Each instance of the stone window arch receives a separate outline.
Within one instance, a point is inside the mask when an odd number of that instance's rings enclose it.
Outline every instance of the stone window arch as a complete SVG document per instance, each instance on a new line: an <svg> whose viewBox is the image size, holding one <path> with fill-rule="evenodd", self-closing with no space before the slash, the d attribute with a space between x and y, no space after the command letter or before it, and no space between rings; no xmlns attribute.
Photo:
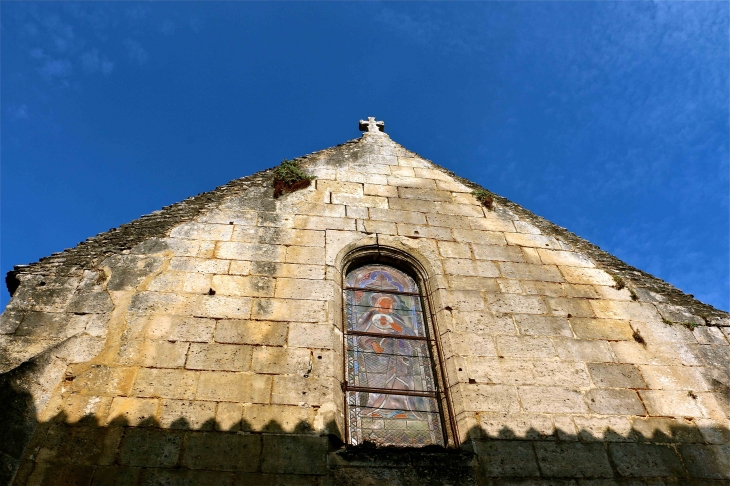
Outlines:
<svg viewBox="0 0 730 486"><path fill-rule="evenodd" d="M440 357L440 350L422 274L402 259L385 256L381 247L376 255L361 254L346 264L343 275L343 300L346 438L348 445L370 443L380 446L421 447L431 445L446 446L454 444L453 427Z"/></svg>

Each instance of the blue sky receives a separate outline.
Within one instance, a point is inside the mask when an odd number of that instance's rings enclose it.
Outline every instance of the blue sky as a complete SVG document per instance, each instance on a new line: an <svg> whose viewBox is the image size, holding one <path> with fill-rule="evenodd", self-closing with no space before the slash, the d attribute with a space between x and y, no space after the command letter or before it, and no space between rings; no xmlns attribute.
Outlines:
<svg viewBox="0 0 730 486"><path fill-rule="evenodd" d="M393 140L573 231L628 262L721 309L729 310L728 179L728 3L720 2L271 3L2 2L1 67L1 272L75 245L81 240L174 202L292 158L358 137L357 120L369 115L383 119Z"/></svg>

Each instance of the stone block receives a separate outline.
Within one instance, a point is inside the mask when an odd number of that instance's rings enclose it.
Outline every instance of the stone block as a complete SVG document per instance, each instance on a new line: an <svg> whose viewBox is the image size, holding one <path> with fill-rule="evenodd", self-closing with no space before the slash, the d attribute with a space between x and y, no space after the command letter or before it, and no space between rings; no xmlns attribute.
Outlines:
<svg viewBox="0 0 730 486"><path fill-rule="evenodd" d="M613 464L621 477L647 477L654 478L671 476L682 477L686 475L680 459L674 449L669 446L657 444L613 443L609 443L608 448Z"/></svg>
<svg viewBox="0 0 730 486"><path fill-rule="evenodd" d="M519 411L519 403L516 388L511 386L492 384L460 384L452 388L459 390L459 396L452 391L452 397L457 413L462 411L485 412L506 412L513 413ZM460 402L461 407L458 406Z"/></svg>
<svg viewBox="0 0 730 486"><path fill-rule="evenodd" d="M348 169L337 169L337 180L342 181L358 183L369 183L381 185L389 184L389 177L385 175L372 172L368 173L365 169L356 171Z"/></svg>
<svg viewBox="0 0 730 486"><path fill-rule="evenodd" d="M540 248L545 248L558 250L562 249L559 242L554 238L547 236L531 234L517 233L505 233L507 244L518 246Z"/></svg>
<svg viewBox="0 0 730 486"><path fill-rule="evenodd" d="M543 264L539 257L535 248L527 247L517 247L520 248L526 263L539 264Z"/></svg>
<svg viewBox="0 0 730 486"><path fill-rule="evenodd" d="M515 262L519 263L524 262L523 255L519 248L500 245L486 245L473 243L473 249L475 258L479 259L496 261L511 262Z"/></svg>
<svg viewBox="0 0 730 486"><path fill-rule="evenodd" d="M164 368L180 368L184 366L189 344L185 342L153 341L145 341L141 347L137 363L147 367Z"/></svg>
<svg viewBox="0 0 730 486"><path fill-rule="evenodd" d="M477 230L496 231L508 233L515 233L515 227L513 223L510 219L506 219L502 214L486 211L484 216L480 217L470 217L469 220L471 228Z"/></svg>
<svg viewBox="0 0 730 486"><path fill-rule="evenodd" d="M216 418L216 402L180 400L163 400L162 405L162 411L160 421L161 426L165 428L182 429L213 430L215 426Z"/></svg>
<svg viewBox="0 0 730 486"><path fill-rule="evenodd" d="M394 197L398 197L398 188L393 186L372 184L364 183L364 194L373 196Z"/></svg>
<svg viewBox="0 0 730 486"><path fill-rule="evenodd" d="M192 343L190 347L185 365L187 369L203 370L246 371L250 369L253 348L250 346L234 344L198 343Z"/></svg>
<svg viewBox="0 0 730 486"><path fill-rule="evenodd" d="M535 451L544 477L562 477L579 478L583 477L596 478L612 478L614 474L603 444L597 443L563 442L544 442L535 443Z"/></svg>
<svg viewBox="0 0 730 486"><path fill-rule="evenodd" d="M392 209L383 209L374 208L370 209L370 219L399 223L403 223L419 225L424 225L426 221L424 214L419 212L409 211L404 211Z"/></svg>
<svg viewBox="0 0 730 486"><path fill-rule="evenodd" d="M243 418L244 430L253 432L284 433L290 433L305 434L314 432L314 422L316 411L314 408L289 405L259 405L249 404L243 406Z"/></svg>
<svg viewBox="0 0 730 486"><path fill-rule="evenodd" d="M545 361L543 362L534 362L534 384L548 386L559 384L568 387L581 388L590 386L590 380L584 364L580 363Z"/></svg>
<svg viewBox="0 0 730 486"><path fill-rule="evenodd" d="M595 286L576 284L563 284L563 287L566 297L580 298L584 298L593 299L600 298L602 294L595 290L598 289L608 289L611 287L599 286Z"/></svg>
<svg viewBox="0 0 730 486"><path fill-rule="evenodd" d="M449 288L456 291L463 290L494 292L498 292L498 287L495 280L491 278L471 276L448 275Z"/></svg>
<svg viewBox="0 0 730 486"><path fill-rule="evenodd" d="M486 298L491 310L498 313L525 314L545 314L547 310L543 300L537 296L527 296L512 294L487 294Z"/></svg>
<svg viewBox="0 0 730 486"><path fill-rule="evenodd" d="M282 321L315 322L326 322L326 302L311 300L275 299L257 299L254 304L252 312L252 318L259 320Z"/></svg>
<svg viewBox="0 0 730 486"><path fill-rule="evenodd" d="M425 213L435 213L436 209L436 203L431 201L409 199L389 198L388 203L390 209L403 211Z"/></svg>
<svg viewBox="0 0 730 486"><path fill-rule="evenodd" d="M557 297L562 297L565 295L564 284L556 282L550 282L530 280L519 281L520 286L524 294L531 295L539 295ZM513 282L517 282L516 280L510 280Z"/></svg>
<svg viewBox="0 0 730 486"><path fill-rule="evenodd" d="M407 224L399 224L397 226L397 230L399 235L408 237L429 238L448 241L453 239L449 228L424 226ZM468 258L472 258L470 252Z"/></svg>
<svg viewBox="0 0 730 486"><path fill-rule="evenodd" d="M399 196L402 198L420 200L452 202L453 198L450 192L436 189L431 189L399 187Z"/></svg>
<svg viewBox="0 0 730 486"><path fill-rule="evenodd" d="M726 445L696 445L684 444L679 446L679 450L690 476L694 478L707 479L730 480L730 447Z"/></svg>
<svg viewBox="0 0 730 486"><path fill-rule="evenodd" d="M249 319L251 312L252 298L242 297L211 295L203 295L196 298L191 305L190 312L193 316L198 317L225 319Z"/></svg>
<svg viewBox="0 0 730 486"><path fill-rule="evenodd" d="M280 322L257 321L243 320L219 320L215 332L215 340L221 343L263 345L280 346L285 344L288 326L286 323Z"/></svg>
<svg viewBox="0 0 730 486"><path fill-rule="evenodd" d="M332 204L342 204L351 207L375 208L388 209L388 199L381 196L370 196L346 194L332 194ZM340 215L332 215L336 217Z"/></svg>
<svg viewBox="0 0 730 486"><path fill-rule="evenodd" d="M229 486L233 483L235 474L234 472L204 470L176 469L159 469L151 468L142 470L140 478L139 486L187 486L209 484L219 486Z"/></svg>
<svg viewBox="0 0 730 486"><path fill-rule="evenodd" d="M198 240L211 240L226 241L230 239L233 231L233 226L228 224L220 224L193 222L189 222L176 227L171 231L170 236L174 238L180 238Z"/></svg>
<svg viewBox="0 0 730 486"><path fill-rule="evenodd" d="M633 420L633 428L639 441L667 443L665 442L703 443L704 439L702 434L698 428L696 422L685 419L675 419L663 417L638 417Z"/></svg>
<svg viewBox="0 0 730 486"><path fill-rule="evenodd" d="M196 384L198 377L197 372L182 370L141 368L138 372L131 392L133 396L144 397L157 397L179 399L192 399L195 393Z"/></svg>
<svg viewBox="0 0 730 486"><path fill-rule="evenodd" d="M64 414L57 417L63 418L66 423L74 423L85 422L90 420L101 423L105 423L108 415L112 400L112 397L105 397L82 395L77 393L73 393L64 397L60 408L56 408L50 402L39 417L41 421L48 421L58 414Z"/></svg>
<svg viewBox="0 0 730 486"><path fill-rule="evenodd" d="M330 378L316 377L311 375L305 379L302 375L277 375L272 378L274 382L272 396L272 402L275 404L290 405L321 405L325 403L334 401L334 381Z"/></svg>
<svg viewBox="0 0 730 486"><path fill-rule="evenodd" d="M413 167L401 166L388 166L390 170L390 175L405 177L416 177Z"/></svg>
<svg viewBox="0 0 730 486"><path fill-rule="evenodd" d="M648 388L660 390L679 390L706 391L711 388L709 375L706 379L704 368L681 366L672 366L642 365L640 368Z"/></svg>
<svg viewBox="0 0 730 486"><path fill-rule="evenodd" d="M173 341L208 342L212 341L215 328L216 321L212 319L198 318L188 318L176 316L171 316L160 315L151 317L149 326L146 331L147 338Z"/></svg>
<svg viewBox="0 0 730 486"><path fill-rule="evenodd" d="M357 224L362 225L358 229L366 233L377 233L393 235L397 235L397 227L396 223L381 221L366 220L361 222L359 220Z"/></svg>
<svg viewBox="0 0 730 486"><path fill-rule="evenodd" d="M242 423L242 405L238 403L221 402L217 404L215 419L215 426L216 430L235 432L241 429L240 428Z"/></svg>
<svg viewBox="0 0 730 486"><path fill-rule="evenodd" d="M533 364L529 361L505 359L496 359L492 357L466 357L468 378L480 383L486 383L506 385L527 385L534 384L535 380Z"/></svg>
<svg viewBox="0 0 730 486"><path fill-rule="evenodd" d="M453 215L472 217L483 217L484 213L482 209L481 205L476 205L445 202L434 202L435 212L440 214Z"/></svg>
<svg viewBox="0 0 730 486"><path fill-rule="evenodd" d="M263 261L268 262L283 262L285 255L285 246L256 243L230 242L221 242L216 246L215 257L220 259L237 260Z"/></svg>
<svg viewBox="0 0 730 486"><path fill-rule="evenodd" d="M452 228L467 229L471 228L468 217L453 215L446 215L434 213L427 213L426 217L428 224L432 226L447 227Z"/></svg>
<svg viewBox="0 0 730 486"><path fill-rule="evenodd" d="M484 311L485 305L481 292L475 291L442 291L440 294L440 298L437 304L437 309L448 307L454 310L462 312L475 312Z"/></svg>
<svg viewBox="0 0 730 486"><path fill-rule="evenodd" d="M128 395L135 378L136 369L123 367L111 367L100 365L90 367L76 377L69 386L70 390L86 395L105 395L109 396Z"/></svg>
<svg viewBox="0 0 730 486"><path fill-rule="evenodd" d="M521 334L527 335L544 336L558 336L573 337L573 333L571 330L570 325L567 319L562 317L546 316L530 314L514 314L515 322L520 330Z"/></svg>
<svg viewBox="0 0 730 486"><path fill-rule="evenodd" d="M202 223L212 223L224 225L230 225L228 224L255 226L257 221L258 213L257 211L242 209L214 209L206 212L197 218L198 221Z"/></svg>
<svg viewBox="0 0 730 486"><path fill-rule="evenodd" d="M272 227L236 226L231 240L249 243L261 243L275 245L282 245L307 246L320 247L324 245L324 233L319 231Z"/></svg>
<svg viewBox="0 0 730 486"><path fill-rule="evenodd" d="M159 400L155 399L145 399L129 397L115 397L112 401L107 420L107 424L117 425L144 426L149 426L156 425L158 417Z"/></svg>
<svg viewBox="0 0 730 486"><path fill-rule="evenodd" d="M488 335L472 333L446 332L442 337L443 351L446 356L496 356L497 354L494 342L494 338Z"/></svg>
<svg viewBox="0 0 730 486"><path fill-rule="evenodd" d="M359 219L369 219L369 212L366 207L346 206L346 215L348 218Z"/></svg>
<svg viewBox="0 0 730 486"><path fill-rule="evenodd" d="M517 330L510 315L496 315L488 311L480 312L465 312L453 311L448 314L454 318L449 320L445 314L441 320L445 324L445 328L457 332L463 332L476 333L488 336L495 334L517 335Z"/></svg>
<svg viewBox="0 0 730 486"><path fill-rule="evenodd" d="M701 434L705 442L712 444L730 444L730 422L726 419L715 420L707 419L701 419L696 421L698 427L697 429ZM703 442L701 441L688 441L685 442ZM687 429L681 429L684 430L694 430L691 428Z"/></svg>
<svg viewBox="0 0 730 486"><path fill-rule="evenodd" d="M211 372L202 372L195 395L195 399L204 400L261 403L270 403L272 376L226 372Z"/></svg>
<svg viewBox="0 0 730 486"><path fill-rule="evenodd" d="M417 167L414 169L416 177L428 179L432 179L443 182L449 182L453 180L449 175L437 169L423 168Z"/></svg>
<svg viewBox="0 0 730 486"><path fill-rule="evenodd" d="M632 340L633 331L628 321L609 319L581 318L575 316L570 322L574 332L577 337L583 339L612 340L610 341L627 340Z"/></svg>
<svg viewBox="0 0 730 486"><path fill-rule="evenodd" d="M693 333L698 343L708 345L716 345L727 346L728 342L720 328L707 326L700 326L693 329Z"/></svg>
<svg viewBox="0 0 730 486"><path fill-rule="evenodd" d="M551 250L542 248L538 248L537 251L542 262L546 264L558 265L572 267L593 267L595 266L591 260L586 256L580 253L560 250Z"/></svg>
<svg viewBox="0 0 730 486"><path fill-rule="evenodd" d="M599 300L589 301L594 312L597 317L613 319L633 320L644 321L660 321L661 317L653 305L646 303L617 301Z"/></svg>
<svg viewBox="0 0 730 486"><path fill-rule="evenodd" d="M634 435L629 418L620 416L608 417L598 417L593 415L591 416L574 416L573 420L578 430L578 436L582 442L625 442L634 440Z"/></svg>
<svg viewBox="0 0 730 486"><path fill-rule="evenodd" d="M583 299L578 299L558 297L544 297L551 314L560 316L581 317L592 317L594 315L588 300Z"/></svg>
<svg viewBox="0 0 730 486"><path fill-rule="evenodd" d="M231 275L250 275L251 271L253 265L251 261L241 261L235 260L230 262L230 266L227 273Z"/></svg>
<svg viewBox="0 0 730 486"><path fill-rule="evenodd" d="M393 186L415 188L432 189L436 189L435 181L431 179L428 179L416 177L411 177L391 176L387 178L387 185Z"/></svg>
<svg viewBox="0 0 730 486"><path fill-rule="evenodd" d="M119 451L119 464L125 466L156 467L173 467L177 465L182 443L182 433L169 430L137 428L132 428L127 430Z"/></svg>
<svg viewBox="0 0 730 486"><path fill-rule="evenodd" d="M253 360L253 371L258 373L277 374L306 374L312 370L311 352L307 349L295 348L263 347L258 347L254 349Z"/></svg>
<svg viewBox="0 0 730 486"><path fill-rule="evenodd" d="M496 336L497 348L499 355L509 358L555 358L556 355L555 350L550 340L544 337L522 336Z"/></svg>
<svg viewBox="0 0 730 486"><path fill-rule="evenodd" d="M316 182L316 189L319 191L328 191L334 193L340 194L363 195L363 184L330 180L318 180ZM365 187L372 186L369 184L365 184Z"/></svg>
<svg viewBox="0 0 730 486"><path fill-rule="evenodd" d="M325 255L324 248L315 248L308 246L291 246L286 249L286 263L301 263L308 264L324 262Z"/></svg>
<svg viewBox="0 0 730 486"><path fill-rule="evenodd" d="M553 338L553 344L560 359L567 361L598 362L614 362L615 360L608 342L604 341L585 340L564 338Z"/></svg>
<svg viewBox="0 0 730 486"><path fill-rule="evenodd" d="M505 440L514 439L537 440L553 440L555 432L553 421L549 415L521 413L514 414L500 413L479 413L479 423L480 427L488 438ZM528 443L525 440L521 443Z"/></svg>
<svg viewBox="0 0 730 486"><path fill-rule="evenodd" d="M295 204L295 210L297 214L304 215L308 215L324 217L340 218L344 218L346 213L344 204L342 203L329 204L310 202L299 202ZM337 197L345 197L346 195L342 194L338 194ZM350 195L352 197L359 197ZM335 197L333 194L333 200Z"/></svg>
<svg viewBox="0 0 730 486"><path fill-rule="evenodd" d="M95 292L76 293L66 308L66 312L92 314L100 314L113 311L114 306L108 292L104 291ZM39 310L47 311L51 309L45 309L38 307Z"/></svg>
<svg viewBox="0 0 730 486"><path fill-rule="evenodd" d="M355 230L355 220L341 217L328 217L301 215L296 215L294 218L294 228L300 229L319 230L326 230L330 229L334 230L353 231Z"/></svg>
<svg viewBox="0 0 730 486"><path fill-rule="evenodd" d="M176 271L193 273L214 274L227 274L231 262L228 260L206 259L201 258L181 257L173 257L171 260L169 270Z"/></svg>
<svg viewBox="0 0 730 486"><path fill-rule="evenodd" d="M611 275L602 270L597 268L586 268L567 266L559 266L560 271L563 275L566 281L570 283L579 284L610 286L616 285Z"/></svg>
<svg viewBox="0 0 730 486"><path fill-rule="evenodd" d="M474 441L473 445L486 477L528 477L540 475L535 454L532 443L525 441Z"/></svg>
<svg viewBox="0 0 730 486"><path fill-rule="evenodd" d="M336 329L330 324L304 323L293 322L289 324L289 331L287 340L287 344L292 347L311 348L325 348L330 349L334 346Z"/></svg>
<svg viewBox="0 0 730 486"><path fill-rule="evenodd" d="M623 389L596 389L587 390L585 397L589 407L593 413L604 415L645 415L645 411L641 401L635 391Z"/></svg>
<svg viewBox="0 0 730 486"><path fill-rule="evenodd" d="M436 180L436 184L438 189L461 193L471 193L472 189L463 184L453 180Z"/></svg>
<svg viewBox="0 0 730 486"><path fill-rule="evenodd" d="M301 279L277 278L276 283L275 298L300 299L323 300L329 301L334 298L334 286L330 281Z"/></svg>
<svg viewBox="0 0 730 486"><path fill-rule="evenodd" d="M449 241L439 241L438 244L439 249L439 253L443 256L447 258L471 258L471 249L468 244L462 243L457 243ZM451 236L451 233L448 234Z"/></svg>
<svg viewBox="0 0 730 486"><path fill-rule="evenodd" d="M258 470L261 456L261 436L255 435L247 435L213 432L187 432L185 436L184 449L181 460L181 465L186 468L195 469L240 471L249 472Z"/></svg>
<svg viewBox="0 0 730 486"><path fill-rule="evenodd" d="M327 437L318 437L291 435L287 436L279 435L263 435L263 459L261 471L265 473L290 474L325 474L329 472L327 468L326 457L328 446Z"/></svg>
<svg viewBox="0 0 730 486"><path fill-rule="evenodd" d="M547 413L584 413L588 411L586 404L580 391L559 387L519 386L518 391L523 408L528 412Z"/></svg>
<svg viewBox="0 0 730 486"><path fill-rule="evenodd" d="M498 285L500 292L506 294L523 294L522 286L520 281L511 279L503 278L497 278L496 281Z"/></svg>
<svg viewBox="0 0 730 486"><path fill-rule="evenodd" d="M498 265L503 276L510 279L531 280L535 280L557 282L562 282L563 278L555 265L539 265L527 263L505 262L499 262Z"/></svg>
<svg viewBox="0 0 730 486"><path fill-rule="evenodd" d="M650 415L655 416L678 417L690 417L699 418L703 417L702 411L696 399L693 398L685 391L651 390L641 390L639 393L644 404Z"/></svg>
<svg viewBox="0 0 730 486"><path fill-rule="evenodd" d="M631 364L597 363L587 363L588 370L595 385L599 387L622 388L645 388L646 384L638 368Z"/></svg>
<svg viewBox="0 0 730 486"><path fill-rule="evenodd" d="M83 486L90 484L94 473L94 468L90 466L70 464L38 464L34 469L29 479L27 484L31 485L56 486L76 485Z"/></svg>
<svg viewBox="0 0 730 486"><path fill-rule="evenodd" d="M274 293L275 280L269 277L257 276L216 275L212 277L211 287L217 295L256 297L272 297Z"/></svg>
<svg viewBox="0 0 730 486"><path fill-rule="evenodd" d="M187 275L191 275L181 272L165 272L158 275L151 280L147 286L147 290L158 292L178 292L184 289L185 280Z"/></svg>
<svg viewBox="0 0 730 486"><path fill-rule="evenodd" d="M138 484L140 475L142 469L134 467L114 466L103 466L95 468L91 486L134 486Z"/></svg>
<svg viewBox="0 0 730 486"><path fill-rule="evenodd" d="M459 259L450 258L446 259L443 259L444 270L447 274L456 275L486 277L499 277L499 272L494 263L487 261L477 261L469 259Z"/></svg>
<svg viewBox="0 0 730 486"><path fill-rule="evenodd" d="M493 231L460 229L456 228L452 232L455 240L460 242L473 243L481 245L506 245L504 233Z"/></svg>

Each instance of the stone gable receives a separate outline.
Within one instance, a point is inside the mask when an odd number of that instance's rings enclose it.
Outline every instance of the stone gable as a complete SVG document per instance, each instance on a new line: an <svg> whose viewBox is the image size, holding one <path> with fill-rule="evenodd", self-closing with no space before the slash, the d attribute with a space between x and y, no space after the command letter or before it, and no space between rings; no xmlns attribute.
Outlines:
<svg viewBox="0 0 730 486"><path fill-rule="evenodd" d="M2 316L0 347L2 390L0 449L3 481L24 484L556 484L651 484L660 479L668 484L726 484L730 477L730 321L727 314L693 299L662 281L629 266L587 242L496 195L491 211L473 197L474 185L393 142L373 124L362 138L297 159L308 174L318 176L310 187L273 199L273 172L264 171L174 205L9 274L8 285L14 296ZM346 450L341 275L349 255L365 247L407 254L424 270L423 285L437 335L452 436L447 450Z"/></svg>

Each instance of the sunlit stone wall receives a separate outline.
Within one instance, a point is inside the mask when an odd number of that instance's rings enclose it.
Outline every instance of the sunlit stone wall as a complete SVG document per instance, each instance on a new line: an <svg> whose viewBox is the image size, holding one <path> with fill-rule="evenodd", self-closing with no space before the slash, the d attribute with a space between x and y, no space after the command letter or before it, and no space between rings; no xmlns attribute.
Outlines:
<svg viewBox="0 0 730 486"><path fill-rule="evenodd" d="M53 260L19 273L20 286L3 316L0 354L13 413L24 414L3 432L0 449L7 472L17 469L16 484L444 484L507 484L508 478L532 478L537 485L557 478L636 479L640 485L653 479L724 484L730 477L730 378L730 323L726 318L710 322L686 309L668 304L662 295L629 284L623 288L587 254L577 251L568 239L544 233L526 216L498 202L490 211L471 196L472 187L391 141L385 133L371 132L356 141L302 158L303 168L318 179L309 187L274 200L269 172L214 192L180 223L164 209L157 218L168 218L164 235L153 229L130 248L112 248L92 264ZM342 258L350 250L375 243L409 252L428 270L428 289L444 361L459 455L439 451L399 453L340 453L344 430L341 282Z"/></svg>

